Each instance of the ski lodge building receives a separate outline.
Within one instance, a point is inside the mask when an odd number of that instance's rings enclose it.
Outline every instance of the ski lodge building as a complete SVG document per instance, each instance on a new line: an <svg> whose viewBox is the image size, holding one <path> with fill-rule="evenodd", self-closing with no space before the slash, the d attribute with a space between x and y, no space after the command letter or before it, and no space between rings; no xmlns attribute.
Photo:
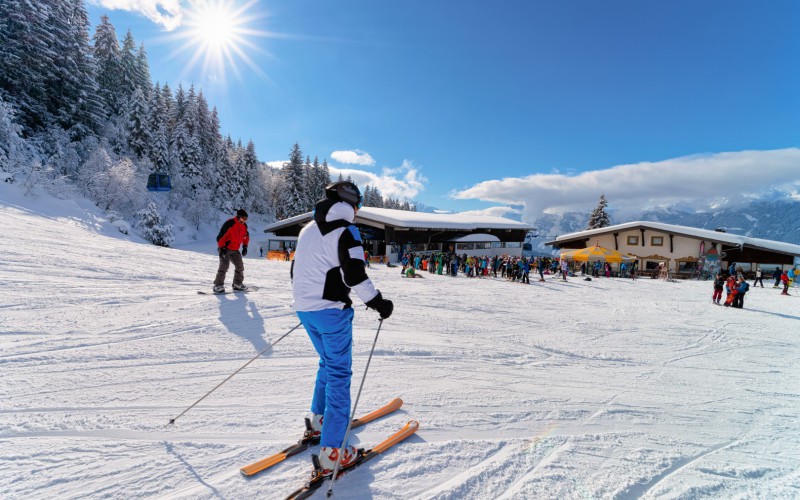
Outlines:
<svg viewBox="0 0 800 500"><path fill-rule="evenodd" d="M759 266L767 277L777 267L787 270L800 263L800 246L787 243L732 234L717 230L711 230L646 221L637 221L563 235L545 244L558 249L579 249L597 244L601 246L634 256L638 259L638 268L645 274L654 271L661 262L665 262L669 270L677 276L689 277L700 269L714 273L718 268L725 269L735 262L749 277Z"/></svg>
<svg viewBox="0 0 800 500"><path fill-rule="evenodd" d="M396 262L402 253L410 251L418 253L445 252L453 251L459 254L477 255L504 255L521 256L525 234L534 228L524 223L496 216L428 213L369 207L363 207L357 211L354 221L362 236L362 241L374 260L388 257L389 262ZM268 225L265 229L267 257L282 260L287 250L293 253L300 230L312 220L312 211Z"/></svg>

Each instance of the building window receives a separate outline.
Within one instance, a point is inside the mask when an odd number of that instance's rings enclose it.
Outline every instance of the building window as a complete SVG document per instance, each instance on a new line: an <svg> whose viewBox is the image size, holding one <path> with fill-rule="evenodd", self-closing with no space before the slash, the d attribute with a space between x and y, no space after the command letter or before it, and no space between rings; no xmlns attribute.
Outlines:
<svg viewBox="0 0 800 500"><path fill-rule="evenodd" d="M522 244L521 242L506 242L505 245L506 248L520 248Z"/></svg>
<svg viewBox="0 0 800 500"><path fill-rule="evenodd" d="M638 245L639 243L639 236L627 236L627 244L630 245Z"/></svg>
<svg viewBox="0 0 800 500"><path fill-rule="evenodd" d="M491 248L501 248L503 247L503 243L501 242L492 242L491 244Z"/></svg>
<svg viewBox="0 0 800 500"><path fill-rule="evenodd" d="M651 246L663 246L663 236L652 236L651 239Z"/></svg>

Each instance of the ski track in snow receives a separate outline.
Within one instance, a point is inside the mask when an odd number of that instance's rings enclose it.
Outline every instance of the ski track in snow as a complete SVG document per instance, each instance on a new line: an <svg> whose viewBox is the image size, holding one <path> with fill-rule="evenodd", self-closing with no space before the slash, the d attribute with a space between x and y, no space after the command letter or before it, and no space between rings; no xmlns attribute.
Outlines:
<svg viewBox="0 0 800 500"><path fill-rule="evenodd" d="M359 407L360 414L399 396L406 402L400 411L354 431L353 443L368 448L412 419L420 420L419 433L336 483L336 496L343 498L460 499L595 498L800 498L800 369L798 365L798 302L769 287L750 291L743 311L713 306L710 282L605 279L519 284L499 279L453 278L422 273L425 279L401 280L399 269L373 266L368 272L385 296L395 301L395 314L384 324ZM298 322L292 310L288 263L246 258L246 282L262 287L249 295L201 296L195 291L209 287L218 263L210 242L208 253L160 248L125 239L88 209L65 208L61 217L59 201L18 198L5 203L0 195L0 232L7 235L0 258L0 494L5 498L280 498L301 485L310 471L308 451L250 479L239 475L239 467L285 448L300 436L318 361L302 328L290 335L169 427L166 423ZM354 383L360 381L378 319L357 302L354 329Z"/></svg>

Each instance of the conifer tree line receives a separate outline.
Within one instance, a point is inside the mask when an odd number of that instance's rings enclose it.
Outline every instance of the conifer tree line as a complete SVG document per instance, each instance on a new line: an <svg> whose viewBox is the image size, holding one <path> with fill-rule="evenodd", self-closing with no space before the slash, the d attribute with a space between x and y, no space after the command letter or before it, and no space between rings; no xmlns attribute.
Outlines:
<svg viewBox="0 0 800 500"><path fill-rule="evenodd" d="M324 186L331 180L327 161L303 159L299 145L294 146L283 169L272 169L258 161L252 140L245 144L222 135L218 110L209 104L201 89L152 82L145 45L137 43L129 30L121 40L110 20L104 15L92 36L84 0L1 0L0 5L0 169L7 182L19 182L27 187L42 186L68 197L68 192L78 192L94 200L98 206L121 218L136 220L143 234L172 234L167 219L172 213L197 227L242 207L267 219L282 218L309 211L324 194ZM173 189L168 193L151 193L146 190L147 175L158 172L170 175ZM369 189L372 206L399 205L396 200L384 200L375 190ZM169 246L171 236L150 240ZM165 227L153 228L154 220Z"/></svg>
<svg viewBox="0 0 800 500"><path fill-rule="evenodd" d="M329 167L325 158L321 164L316 156L312 162L307 155L304 160L300 146L296 143L292 148L289 157L289 161L284 164L282 170L280 192L277 198L277 207L276 216L280 219L290 217L311 211L317 202L325 197L324 188L332 182ZM363 205L369 207L388 208L411 211L417 209L407 201L401 202L396 199L383 197L377 188L367 185L362 189ZM353 181L351 176L345 177L340 173L336 181Z"/></svg>

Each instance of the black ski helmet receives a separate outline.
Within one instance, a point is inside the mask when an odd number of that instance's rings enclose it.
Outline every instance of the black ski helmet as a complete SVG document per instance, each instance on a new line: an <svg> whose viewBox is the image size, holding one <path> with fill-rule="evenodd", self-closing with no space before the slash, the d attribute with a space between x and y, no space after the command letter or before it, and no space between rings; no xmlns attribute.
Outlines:
<svg viewBox="0 0 800 500"><path fill-rule="evenodd" d="M354 208L360 208L363 201L359 188L354 183L347 181L341 181L328 185L325 189L326 198L333 201L339 201L347 203Z"/></svg>

